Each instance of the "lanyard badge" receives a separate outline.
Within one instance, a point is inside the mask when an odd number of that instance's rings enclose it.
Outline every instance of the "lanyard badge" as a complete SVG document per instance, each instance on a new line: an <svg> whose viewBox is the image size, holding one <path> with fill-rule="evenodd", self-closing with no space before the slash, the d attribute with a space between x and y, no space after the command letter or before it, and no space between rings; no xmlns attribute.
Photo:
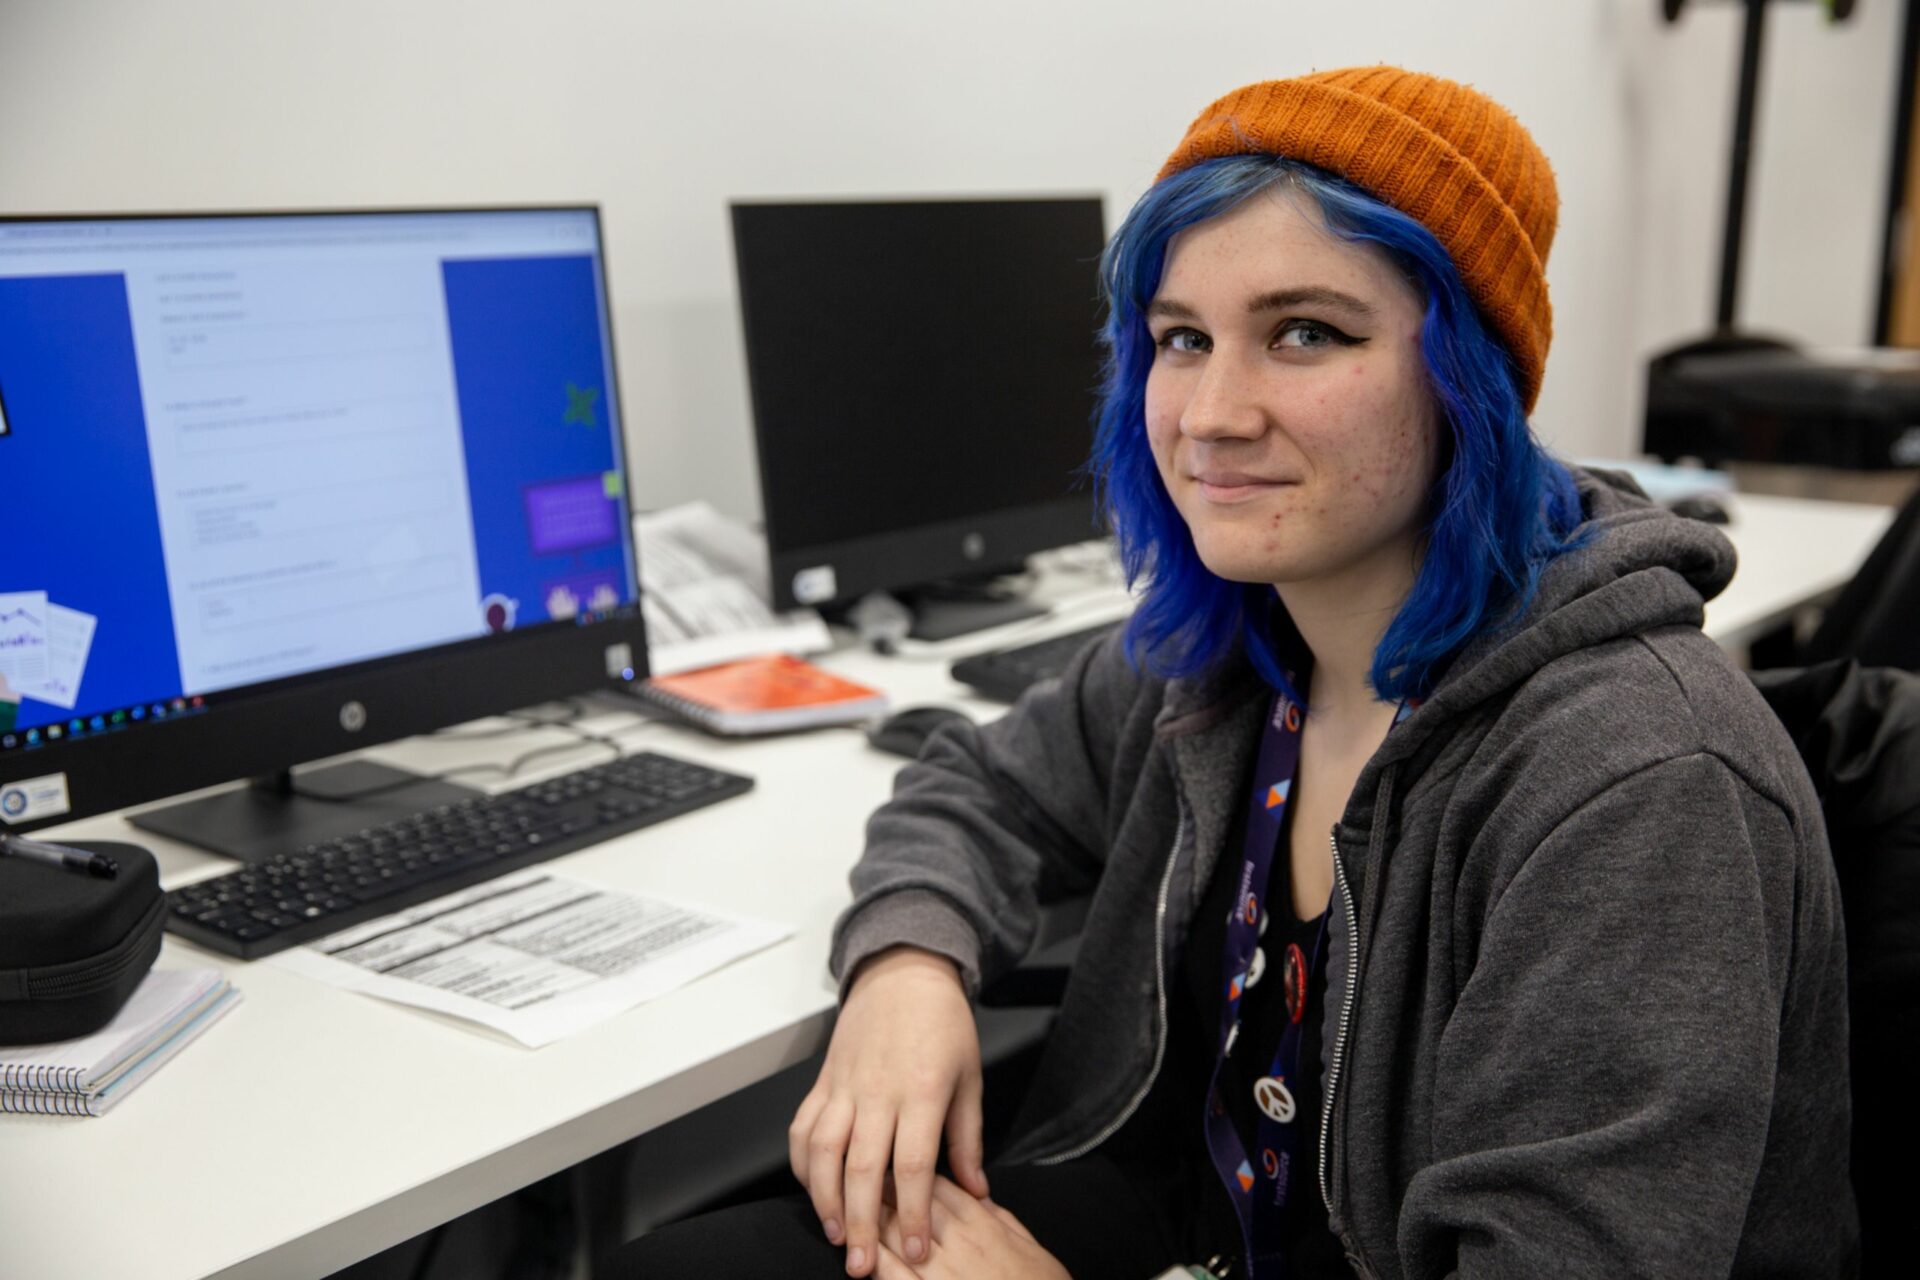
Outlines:
<svg viewBox="0 0 1920 1280"><path fill-rule="evenodd" d="M1287 1018L1271 1065L1252 1088L1260 1115L1254 1152L1248 1152L1233 1123L1222 1094L1225 1062L1240 1034L1241 1008L1246 992L1263 980L1269 967L1262 939L1269 921L1263 904L1299 764L1304 710L1285 694L1277 694L1261 738L1247 815L1246 837L1233 911L1227 923L1223 978L1225 988L1205 1120L1207 1148L1234 1204L1241 1226L1249 1273L1256 1280L1273 1280L1284 1275L1286 1209L1299 1184L1297 1165L1302 1142L1295 1089L1304 1037L1306 1005L1313 976L1325 962L1328 945L1326 917L1322 918L1310 952L1295 943L1286 943L1279 966ZM1397 727L1419 704L1409 699L1399 707L1394 722ZM1299 687L1290 671L1288 684Z"/></svg>

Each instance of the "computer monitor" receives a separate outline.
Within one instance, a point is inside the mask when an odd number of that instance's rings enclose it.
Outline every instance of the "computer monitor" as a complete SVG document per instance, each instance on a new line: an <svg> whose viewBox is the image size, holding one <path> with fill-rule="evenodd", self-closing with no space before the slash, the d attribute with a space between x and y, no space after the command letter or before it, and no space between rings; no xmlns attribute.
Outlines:
<svg viewBox="0 0 1920 1280"><path fill-rule="evenodd" d="M1100 368L1097 262L1105 239L1098 197L832 202L735 202L731 209L763 505L776 605L834 607L873 591L916 587L941 579L1016 568L1032 553L1098 536L1090 490L1075 477L1088 455ZM923 615L917 633L931 638L1005 615L933 624Z"/></svg>
<svg viewBox="0 0 1920 1280"><path fill-rule="evenodd" d="M6 517L0 568L0 819L16 832L244 777L267 784L134 816L135 823L237 856L258 856L469 792L364 768L287 777L291 766L645 674L645 652L598 214L590 208L0 220L0 473ZM357 806L308 800L321 791L361 796Z"/></svg>

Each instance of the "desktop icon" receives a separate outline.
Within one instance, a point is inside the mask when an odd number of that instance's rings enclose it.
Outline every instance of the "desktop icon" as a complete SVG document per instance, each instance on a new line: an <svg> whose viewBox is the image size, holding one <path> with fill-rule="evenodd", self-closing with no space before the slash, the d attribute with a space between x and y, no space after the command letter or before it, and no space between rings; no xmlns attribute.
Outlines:
<svg viewBox="0 0 1920 1280"><path fill-rule="evenodd" d="M26 744L30 746L38 744L41 740L41 732L37 729L31 729L26 732L25 738Z"/></svg>
<svg viewBox="0 0 1920 1280"><path fill-rule="evenodd" d="M117 710L112 713L110 719L112 724L119 724L124 722L126 718L126 713L122 710Z"/></svg>
<svg viewBox="0 0 1920 1280"><path fill-rule="evenodd" d="M46 728L46 735L49 740L56 740L63 736L62 726L53 723Z"/></svg>
<svg viewBox="0 0 1920 1280"><path fill-rule="evenodd" d="M172 711L176 714L183 712L186 708L186 701L182 698L176 698L172 700Z"/></svg>
<svg viewBox="0 0 1920 1280"><path fill-rule="evenodd" d="M195 708L199 708L204 705L202 696L194 696L191 700L191 705Z"/></svg>
<svg viewBox="0 0 1920 1280"><path fill-rule="evenodd" d="M155 719L163 718L168 714L168 710L165 704L161 703L152 704L151 712Z"/></svg>
<svg viewBox="0 0 1920 1280"><path fill-rule="evenodd" d="M132 720L136 721L143 720L146 714L145 708L140 706L134 706L128 714Z"/></svg>
<svg viewBox="0 0 1920 1280"><path fill-rule="evenodd" d="M518 601L499 593L490 593L481 600L483 623L491 634L512 630L516 621Z"/></svg>
<svg viewBox="0 0 1920 1280"><path fill-rule="evenodd" d="M13 734L7 734L0 737L0 749L13 749L17 744L18 740L18 736Z"/></svg>
<svg viewBox="0 0 1920 1280"><path fill-rule="evenodd" d="M85 721L76 717L69 724L70 733L77 735L82 733L85 728Z"/></svg>
<svg viewBox="0 0 1920 1280"><path fill-rule="evenodd" d="M591 428L597 427L596 405L600 392L598 387L580 387L569 381L565 386L567 406L562 425L578 424Z"/></svg>
<svg viewBox="0 0 1920 1280"><path fill-rule="evenodd" d="M103 730L106 726L106 718L102 715L96 715L92 717L90 724L92 729L96 731Z"/></svg>

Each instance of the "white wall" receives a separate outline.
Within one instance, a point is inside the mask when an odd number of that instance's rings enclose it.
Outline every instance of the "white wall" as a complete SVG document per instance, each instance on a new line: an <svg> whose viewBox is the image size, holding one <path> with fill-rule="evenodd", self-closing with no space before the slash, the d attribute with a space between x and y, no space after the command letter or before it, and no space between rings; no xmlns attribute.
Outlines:
<svg viewBox="0 0 1920 1280"><path fill-rule="evenodd" d="M1710 320L1738 28L1735 6L1706 6L1670 32L1657 22L1655 0L1342 0L1338 3L1108 0L714 0L695 5L609 0L0 0L0 213L594 200L604 205L637 501L647 507L699 495L743 516L759 512L724 204L732 196L1102 191L1114 224L1197 111L1219 93L1250 80L1375 60L1420 67L1476 84L1515 110L1555 161L1563 215L1550 269L1558 331L1537 422L1549 441L1572 454L1629 452L1637 441L1641 364L1646 353ZM1776 6L1750 225L1746 318L1813 340L1863 342L1870 323L1899 24L1894 0L1868 0L1850 26L1824 31L1811 6Z"/></svg>
<svg viewBox="0 0 1920 1280"><path fill-rule="evenodd" d="M1863 344L1872 340L1904 5L1900 0L1865 0L1846 25L1830 24L1815 4L1774 4L1767 20L1737 317L1740 325L1818 344ZM1637 169L1638 289L1631 314L1637 342L1644 352L1691 335L1709 324L1716 305L1729 149L1742 19L1739 5L1719 3L1688 10L1675 28L1649 21L1631 42L1625 74L1625 117Z"/></svg>

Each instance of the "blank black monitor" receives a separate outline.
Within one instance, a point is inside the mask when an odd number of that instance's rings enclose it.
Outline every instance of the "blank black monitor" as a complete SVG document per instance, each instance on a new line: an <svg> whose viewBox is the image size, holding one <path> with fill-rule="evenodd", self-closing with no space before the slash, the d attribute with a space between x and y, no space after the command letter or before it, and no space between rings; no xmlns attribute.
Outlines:
<svg viewBox="0 0 1920 1280"><path fill-rule="evenodd" d="M136 822L240 857L288 846L312 812L345 829L434 800L434 787L372 786L367 817L290 794L284 771L300 763L645 674L645 649L598 217L594 208L0 220L0 475L7 482L8 530L0 560L0 821L18 831L248 776L273 783L135 817ZM368 791L364 769L354 779L305 777L301 790Z"/></svg>
<svg viewBox="0 0 1920 1280"><path fill-rule="evenodd" d="M776 604L831 607L873 591L907 588L947 578L1018 567L1028 554L1098 536L1089 488L1076 477L1088 455L1100 368L1097 262L1105 239L1098 197L733 204L732 216L764 511Z"/></svg>

